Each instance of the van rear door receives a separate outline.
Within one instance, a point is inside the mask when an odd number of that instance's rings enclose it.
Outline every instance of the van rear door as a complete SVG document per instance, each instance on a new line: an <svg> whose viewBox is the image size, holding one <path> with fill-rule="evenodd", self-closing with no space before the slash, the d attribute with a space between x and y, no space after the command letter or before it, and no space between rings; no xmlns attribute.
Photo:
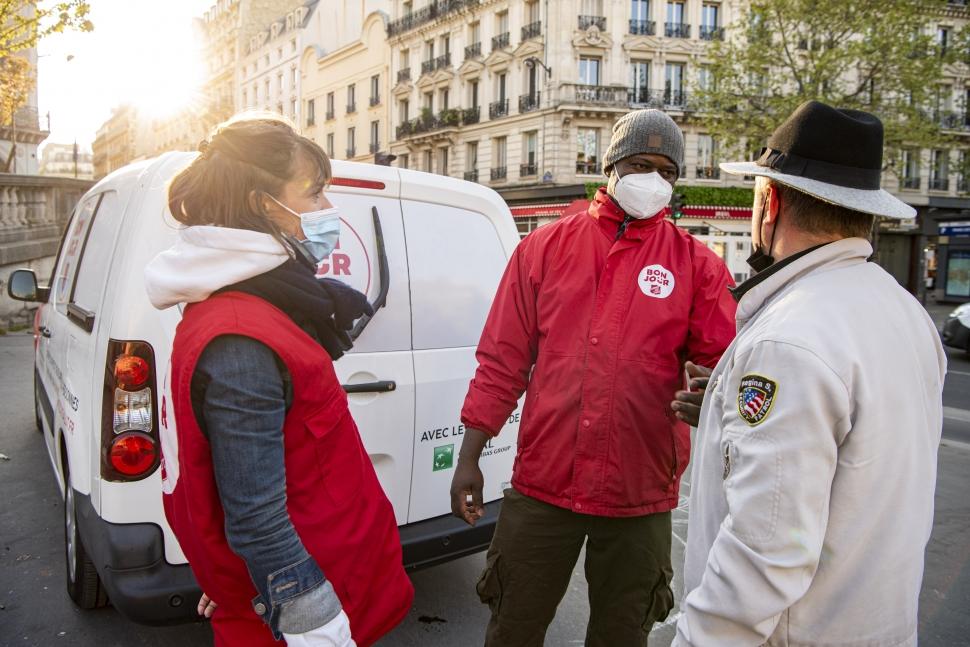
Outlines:
<svg viewBox="0 0 970 647"><path fill-rule="evenodd" d="M411 284L412 320L416 398L412 491L408 522L412 523L450 513L450 485L464 431L460 421L460 413L469 382L476 368L475 351L498 284L509 258L493 223L481 213L454 206L402 199ZM490 441L483 452L480 464L485 478L485 502L499 499L510 478L516 443L518 412L513 412L510 422L498 437Z"/></svg>
<svg viewBox="0 0 970 647"><path fill-rule="evenodd" d="M410 490L415 397L413 360L411 350L410 293L401 210L395 187L387 179L380 190L342 186L338 178L327 192L328 199L340 210L341 228L339 244L332 254L320 264L318 275L338 279L366 294L372 304L384 293L385 303L363 329L350 352L334 363L338 378L347 390L350 409L384 490L393 505L398 525L406 523ZM382 262L386 267L387 286L381 284Z"/></svg>

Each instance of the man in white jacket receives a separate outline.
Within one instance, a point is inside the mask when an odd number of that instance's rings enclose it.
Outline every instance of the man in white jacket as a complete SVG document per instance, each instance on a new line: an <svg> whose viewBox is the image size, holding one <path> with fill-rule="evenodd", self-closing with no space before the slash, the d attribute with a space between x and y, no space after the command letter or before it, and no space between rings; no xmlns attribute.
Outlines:
<svg viewBox="0 0 970 647"><path fill-rule="evenodd" d="M913 218L914 210L879 188L883 138L882 123L872 115L811 102L802 105L771 137L758 162L721 164L726 172L757 176L752 231L755 253L749 261L758 273L736 289L738 335L709 378L700 415L692 475L684 597L675 643L676 647L804 646L888 647L917 645L917 610L926 544L932 528L937 451L942 427L942 385L947 363L935 327L923 308L883 270L867 260L873 250L867 238L875 216ZM690 396L682 391L673 407L684 419L691 419Z"/></svg>

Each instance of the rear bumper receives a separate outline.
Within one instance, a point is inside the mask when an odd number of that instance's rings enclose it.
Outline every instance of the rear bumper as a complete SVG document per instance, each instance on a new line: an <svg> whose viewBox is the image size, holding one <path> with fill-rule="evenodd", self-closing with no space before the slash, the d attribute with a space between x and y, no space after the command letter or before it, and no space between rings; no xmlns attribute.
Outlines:
<svg viewBox="0 0 970 647"><path fill-rule="evenodd" d="M945 345L965 350L970 350L970 328L964 326L958 318L954 317L947 320L944 325L942 333L942 340Z"/></svg>
<svg viewBox="0 0 970 647"><path fill-rule="evenodd" d="M498 500L485 505L485 514L473 527L468 525L462 520L450 515L438 517L400 527L399 531L402 545L404 564L407 570L416 570L429 567L466 556L486 549L490 543L494 532L502 502Z"/></svg>
<svg viewBox="0 0 970 647"><path fill-rule="evenodd" d="M153 523L115 524L103 520L93 508L88 495L75 494L79 529L84 546L95 566L112 604L122 615L135 622L151 625L177 624L199 619L195 608L201 592L188 565L172 565L165 561L162 529Z"/></svg>

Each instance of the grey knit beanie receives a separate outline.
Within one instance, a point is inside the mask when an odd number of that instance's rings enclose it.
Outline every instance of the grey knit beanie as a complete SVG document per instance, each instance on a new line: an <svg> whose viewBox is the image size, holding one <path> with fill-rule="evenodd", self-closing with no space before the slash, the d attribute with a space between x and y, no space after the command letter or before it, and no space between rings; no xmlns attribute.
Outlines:
<svg viewBox="0 0 970 647"><path fill-rule="evenodd" d="M643 153L658 154L666 156L677 165L679 175L682 170L684 162L684 135L677 125L666 113L656 109L643 109L630 112L619 119L613 127L611 142L603 158L604 172L608 175L616 162L630 156Z"/></svg>

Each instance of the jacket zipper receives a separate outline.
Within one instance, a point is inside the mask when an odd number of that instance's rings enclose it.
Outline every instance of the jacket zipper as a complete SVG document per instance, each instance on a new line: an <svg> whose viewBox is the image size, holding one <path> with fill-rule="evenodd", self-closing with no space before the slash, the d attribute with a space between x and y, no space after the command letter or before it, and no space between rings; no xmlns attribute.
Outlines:
<svg viewBox="0 0 970 647"><path fill-rule="evenodd" d="M618 241L623 235L629 223L633 218L627 215L619 226L614 242Z"/></svg>

